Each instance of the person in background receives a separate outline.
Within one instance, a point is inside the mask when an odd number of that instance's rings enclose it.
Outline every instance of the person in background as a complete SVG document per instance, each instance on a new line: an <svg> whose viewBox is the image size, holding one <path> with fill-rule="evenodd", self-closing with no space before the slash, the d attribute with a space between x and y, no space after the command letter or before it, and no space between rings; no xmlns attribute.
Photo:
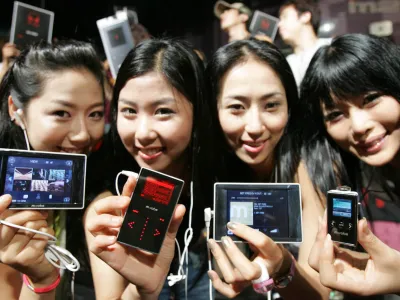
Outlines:
<svg viewBox="0 0 400 300"><path fill-rule="evenodd" d="M279 33L284 42L293 48L294 53L287 56L287 60L291 68L299 90L299 88L308 66L313 56L319 47L330 43L331 39L319 39L317 36L320 23L320 11L317 3L312 0L287 0L280 8L280 12Z"/></svg>
<svg viewBox="0 0 400 300"><path fill-rule="evenodd" d="M15 57L19 56L20 52L13 43L7 43L3 46L2 51L2 61L0 64L0 82L13 62L15 58Z"/></svg>

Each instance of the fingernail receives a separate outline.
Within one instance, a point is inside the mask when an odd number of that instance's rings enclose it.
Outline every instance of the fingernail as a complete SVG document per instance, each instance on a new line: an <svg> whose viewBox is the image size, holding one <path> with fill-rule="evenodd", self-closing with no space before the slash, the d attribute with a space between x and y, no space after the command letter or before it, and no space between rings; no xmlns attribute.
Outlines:
<svg viewBox="0 0 400 300"><path fill-rule="evenodd" d="M370 229L369 228L368 223L365 217L363 217L363 220L365 220L365 224L363 230L364 234L368 235L370 233Z"/></svg>
<svg viewBox="0 0 400 300"><path fill-rule="evenodd" d="M228 229L235 230L237 228L237 224L234 222L228 222L227 225Z"/></svg>
<svg viewBox="0 0 400 300"><path fill-rule="evenodd" d="M230 238L225 236L221 238L222 241L224 245L224 247L229 248L231 246L230 243Z"/></svg>
<svg viewBox="0 0 400 300"><path fill-rule="evenodd" d="M208 240L207 243L211 251L214 249L215 245L214 246L214 241L212 240Z"/></svg>
<svg viewBox="0 0 400 300"><path fill-rule="evenodd" d="M119 217L112 217L111 221L113 223L111 224L117 225L121 224L122 219Z"/></svg>
<svg viewBox="0 0 400 300"><path fill-rule="evenodd" d="M208 271L207 274L210 280L212 281L214 279L213 275L211 271Z"/></svg>
<svg viewBox="0 0 400 300"><path fill-rule="evenodd" d="M40 211L41 214L45 217L49 216L48 215L48 212L46 211Z"/></svg>
<svg viewBox="0 0 400 300"><path fill-rule="evenodd" d="M115 241L116 237L114 236L109 236L108 238L110 242L111 242Z"/></svg>
<svg viewBox="0 0 400 300"><path fill-rule="evenodd" d="M329 248L331 240L331 235L329 234L327 234L324 244L324 248Z"/></svg>

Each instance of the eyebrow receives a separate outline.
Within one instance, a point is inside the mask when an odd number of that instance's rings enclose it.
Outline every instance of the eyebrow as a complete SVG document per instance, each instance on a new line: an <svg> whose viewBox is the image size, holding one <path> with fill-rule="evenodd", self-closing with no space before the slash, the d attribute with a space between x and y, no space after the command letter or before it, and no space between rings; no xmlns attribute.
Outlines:
<svg viewBox="0 0 400 300"><path fill-rule="evenodd" d="M262 100L266 100L275 96L283 96L283 94L279 92L273 92L269 93L262 95L260 99ZM229 95L224 98L226 98L235 99L241 101L247 101L249 97L241 95L236 95L232 94L234 95Z"/></svg>
<svg viewBox="0 0 400 300"><path fill-rule="evenodd" d="M151 103L151 106L158 106L164 104L174 103L177 101L173 98L167 97L159 99ZM120 102L124 103L128 105L134 106L137 105L137 101L128 100L123 98L120 98L119 101Z"/></svg>
<svg viewBox="0 0 400 300"><path fill-rule="evenodd" d="M69 101L59 99L55 99L50 102L54 103L59 104L67 107L75 109L76 107L77 106L73 103ZM90 106L89 109L92 109L96 107L104 106L104 103L102 102L97 102Z"/></svg>

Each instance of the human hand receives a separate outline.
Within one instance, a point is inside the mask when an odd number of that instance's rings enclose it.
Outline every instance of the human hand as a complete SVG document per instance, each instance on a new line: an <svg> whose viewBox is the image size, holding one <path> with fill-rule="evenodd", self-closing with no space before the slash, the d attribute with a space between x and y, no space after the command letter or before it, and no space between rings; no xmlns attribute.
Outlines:
<svg viewBox="0 0 400 300"><path fill-rule="evenodd" d="M27 275L36 286L42 284L47 285L55 281L58 273L54 266L45 258L45 254L48 238L45 236L2 224L0 226L0 261L12 267L18 271ZM52 235L54 235L53 229L49 228L46 219L49 214L45 211L23 210L10 210L6 208L11 204L12 199L10 195L4 195L0 197L0 220L39 231Z"/></svg>
<svg viewBox="0 0 400 300"><path fill-rule="evenodd" d="M130 202L130 197L136 184L136 180L130 177L124 187L121 198L113 196L101 199L94 203L94 216L88 217L86 224L87 229L94 237L88 245L89 250L105 262L112 268L123 276L131 283L135 285L142 298L157 298L161 290L170 267L171 262L174 257L175 239L179 226L183 218L185 212L185 208L182 204L177 206L173 215L170 226L159 254L157 255L118 243L116 239L124 218L118 214L118 210L126 210Z"/></svg>
<svg viewBox="0 0 400 300"><path fill-rule="evenodd" d="M291 261L291 256L282 246L275 243L274 241L264 234L243 224L229 222L228 227L235 235L248 241L251 248L254 252L254 256L250 259L246 257L229 237L223 237L222 242L225 252L221 248L214 240L209 239L209 245L215 259L220 269L225 282L223 282L215 271L209 271L208 273L215 289L227 297L232 298L239 294L254 280L258 279L261 275L261 269L258 263L264 263L271 277L283 274L290 269Z"/></svg>

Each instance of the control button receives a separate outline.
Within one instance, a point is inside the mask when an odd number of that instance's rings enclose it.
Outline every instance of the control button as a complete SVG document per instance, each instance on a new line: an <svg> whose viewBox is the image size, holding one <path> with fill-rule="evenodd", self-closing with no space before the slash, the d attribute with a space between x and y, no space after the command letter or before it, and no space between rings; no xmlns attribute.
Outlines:
<svg viewBox="0 0 400 300"><path fill-rule="evenodd" d="M155 229L155 233L152 235L156 236L160 235L160 231L157 229Z"/></svg>
<svg viewBox="0 0 400 300"><path fill-rule="evenodd" d="M350 222L349 224L349 229L353 228L352 227L352 224Z"/></svg>
<svg viewBox="0 0 400 300"><path fill-rule="evenodd" d="M343 228L344 226L344 222L340 222L339 225L339 227Z"/></svg>
<svg viewBox="0 0 400 300"><path fill-rule="evenodd" d="M335 226L335 221L331 221L331 225L334 226Z"/></svg>

